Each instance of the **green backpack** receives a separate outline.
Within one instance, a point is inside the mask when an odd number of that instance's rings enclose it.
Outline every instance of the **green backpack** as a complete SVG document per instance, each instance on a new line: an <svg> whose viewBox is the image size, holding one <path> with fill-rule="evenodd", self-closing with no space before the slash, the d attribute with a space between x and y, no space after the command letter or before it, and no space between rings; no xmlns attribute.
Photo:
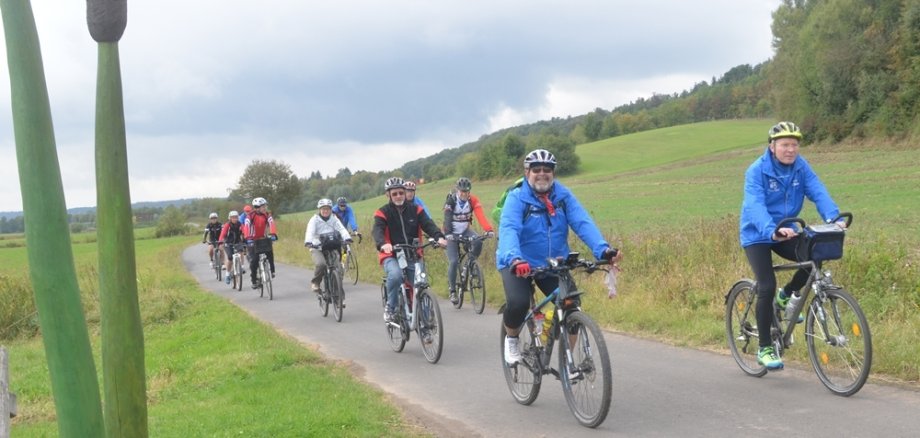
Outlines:
<svg viewBox="0 0 920 438"><path fill-rule="evenodd" d="M513 184L506 189L501 196L496 205L491 212L491 217L494 224L496 230L498 230L500 226L500 221L503 207L507 196L510 191L514 189L522 186L524 178L522 176Z"/></svg>

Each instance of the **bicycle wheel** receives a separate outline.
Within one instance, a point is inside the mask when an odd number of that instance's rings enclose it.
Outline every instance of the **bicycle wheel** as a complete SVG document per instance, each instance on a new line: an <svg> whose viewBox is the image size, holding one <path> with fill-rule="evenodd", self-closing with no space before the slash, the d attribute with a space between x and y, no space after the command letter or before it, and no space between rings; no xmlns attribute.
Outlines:
<svg viewBox="0 0 920 438"><path fill-rule="evenodd" d="M870 371L872 359L872 346L870 330L865 316L854 297L845 290L826 290L826 299L816 297L812 300L805 322L805 337L811 362L820 381L833 393L843 396L849 396L858 392L865 383Z"/></svg>
<svg viewBox="0 0 920 438"><path fill-rule="evenodd" d="M344 277L354 285L356 285L358 281L359 275L358 265L358 261L356 257L352 251L347 251L344 266Z"/></svg>
<svg viewBox="0 0 920 438"><path fill-rule="evenodd" d="M223 265L221 260L220 253L220 248L216 247L215 246L214 253L212 258L212 262L216 276L218 281L222 281L223 279L221 275L221 269Z"/></svg>
<svg viewBox="0 0 920 438"><path fill-rule="evenodd" d="M455 280L454 282L457 301L452 303L455 309L461 309L463 305L465 292L467 289L467 278L465 278L462 272L465 262L466 264L465 256L461 256L458 260L458 267L455 274Z"/></svg>
<svg viewBox="0 0 920 438"><path fill-rule="evenodd" d="M323 281L323 287L320 292L315 294L317 298L320 311L320 314L325 318L328 314L330 301L328 297L330 296L330 290L329 277L328 272Z"/></svg>
<svg viewBox="0 0 920 438"><path fill-rule="evenodd" d="M338 276L338 270L333 270L327 272L327 276L331 277L329 282L330 296L332 302L334 318L337 322L341 322L343 315L343 307L344 291Z"/></svg>
<svg viewBox="0 0 920 438"><path fill-rule="evenodd" d="M609 411L612 393L612 374L610 360L603 333L592 318L583 312L577 311L569 314L566 318L565 326L560 337L559 350L559 370L566 401L571 411L581 425L594 428L603 423ZM569 365L566 349L571 340L575 344L570 346L572 365ZM574 338L565 335L565 333L574 333Z"/></svg>
<svg viewBox="0 0 920 438"><path fill-rule="evenodd" d="M263 283L263 287L267 292L269 300L273 300L273 296L272 277L270 269L270 264L267 258L262 262Z"/></svg>
<svg viewBox="0 0 920 438"><path fill-rule="evenodd" d="M443 323L437 299L426 290L423 289L417 293L419 318L418 328L419 338L422 345L423 352L428 362L434 364L438 362L441 356L443 348Z"/></svg>
<svg viewBox="0 0 920 438"><path fill-rule="evenodd" d="M234 286L237 291L241 291L243 286L242 257L234 257Z"/></svg>
<svg viewBox="0 0 920 438"><path fill-rule="evenodd" d="M541 388L542 378L542 367L539 349L534 346L529 325L533 324L531 319L522 328L519 334L519 344L522 357L522 361L512 365L508 365L504 357L504 341L506 334L505 323L501 323L499 352L504 375L509 389L514 399L522 405L530 405L536 400Z"/></svg>
<svg viewBox="0 0 920 438"><path fill-rule="evenodd" d="M738 282L733 286L726 299L725 323L727 340L733 357L738 365L746 374L757 377L761 377L767 373L767 368L758 363L757 357L759 349L759 334L756 324L756 292L753 288L754 284L749 280L743 280Z"/></svg>
<svg viewBox="0 0 920 438"><path fill-rule="evenodd" d="M470 266L468 283L469 285L470 296L474 311L478 314L480 314L484 311L486 292L485 282L479 264L474 261Z"/></svg>
<svg viewBox="0 0 920 438"><path fill-rule="evenodd" d="M387 335L392 349L397 353L403 351L405 345L408 340L408 327L406 323L404 311L404 302L402 297L400 296L397 310L393 316L392 322L386 323Z"/></svg>

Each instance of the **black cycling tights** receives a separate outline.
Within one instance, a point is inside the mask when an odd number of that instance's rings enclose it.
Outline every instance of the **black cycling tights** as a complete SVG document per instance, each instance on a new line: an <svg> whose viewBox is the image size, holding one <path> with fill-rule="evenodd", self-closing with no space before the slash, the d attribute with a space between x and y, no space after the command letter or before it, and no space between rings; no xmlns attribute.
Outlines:
<svg viewBox="0 0 920 438"><path fill-rule="evenodd" d="M799 237L785 241L769 244L756 244L743 248L754 273L757 284L757 294L756 319L760 334L767 334L770 332L761 328L772 326L773 301L776 293L776 277L773 269L772 252L787 260L796 261L796 248ZM797 291L807 283L809 273L807 269L798 269L783 289L788 297L793 291ZM760 347L771 346L771 339L769 335L759 336Z"/></svg>
<svg viewBox="0 0 920 438"><path fill-rule="evenodd" d="M250 252L250 264L251 280L253 284L256 284L258 281L259 253L254 250ZM271 272L274 273L275 271L274 259L272 250L264 252L267 256L270 266Z"/></svg>
<svg viewBox="0 0 920 438"><path fill-rule="evenodd" d="M503 320L506 327L516 328L521 326L530 307L530 299L534 292L533 282L535 282L544 295L550 294L558 285L558 277L546 276L536 279L518 277L513 274L511 268L507 268L500 271L506 296L506 307L503 316Z"/></svg>

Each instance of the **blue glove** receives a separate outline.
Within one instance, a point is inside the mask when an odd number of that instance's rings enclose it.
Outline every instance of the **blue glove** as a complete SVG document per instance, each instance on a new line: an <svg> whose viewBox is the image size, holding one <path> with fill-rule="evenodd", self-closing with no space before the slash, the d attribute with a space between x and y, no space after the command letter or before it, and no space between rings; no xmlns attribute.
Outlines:
<svg viewBox="0 0 920 438"><path fill-rule="evenodd" d="M273 241L277 241L278 238L277 235L273 234L271 234L270 239Z"/></svg>

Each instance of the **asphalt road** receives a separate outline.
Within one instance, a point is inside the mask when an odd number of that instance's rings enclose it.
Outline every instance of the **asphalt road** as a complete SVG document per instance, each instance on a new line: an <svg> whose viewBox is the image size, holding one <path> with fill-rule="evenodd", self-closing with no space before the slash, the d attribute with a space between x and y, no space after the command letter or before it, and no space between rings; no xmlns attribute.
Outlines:
<svg viewBox="0 0 920 438"><path fill-rule="evenodd" d="M342 323L320 315L314 294L308 290L312 271L278 263L273 302L261 297L247 285L239 293L213 278L200 244L183 252L184 265L205 288L229 300L255 317L304 343L315 347L328 358L343 361L360 377L388 392L409 416L439 436L572 436L652 436L715 437L721 436L920 437L920 391L870 383L851 398L836 397L824 388L810 368L788 368L756 379L743 374L729 355L682 348L608 332L605 337L613 365L613 400L607 420L595 430L581 427L568 410L559 382L547 376L537 401L529 407L516 404L508 390L500 367L499 317L492 308L477 316L466 304L459 312L445 299L440 300L445 329L443 354L438 364L428 364L414 335L402 353L394 353L389 347L382 320L379 284L346 285L346 306ZM360 267L382 272L377 265Z"/></svg>

